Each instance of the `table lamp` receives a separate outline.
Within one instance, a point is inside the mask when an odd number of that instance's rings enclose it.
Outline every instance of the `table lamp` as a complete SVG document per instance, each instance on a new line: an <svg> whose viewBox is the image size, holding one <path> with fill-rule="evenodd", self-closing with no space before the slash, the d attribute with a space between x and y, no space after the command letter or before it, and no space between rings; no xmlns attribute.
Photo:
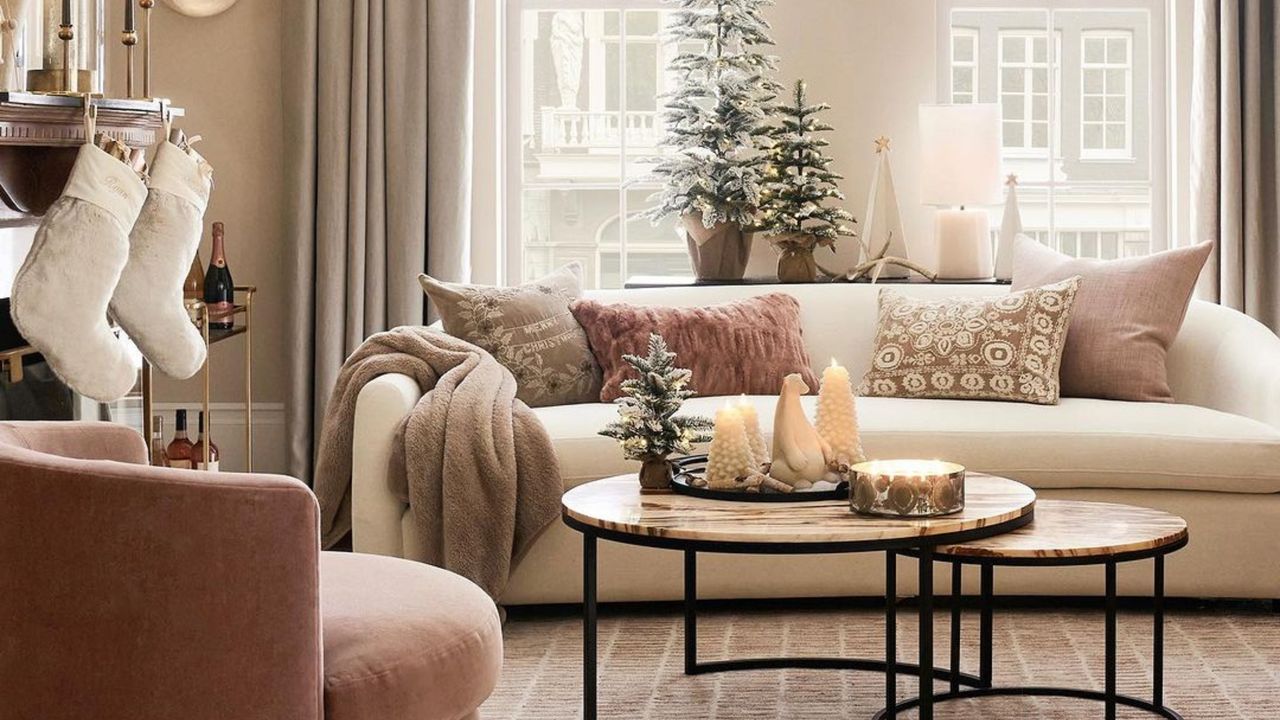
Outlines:
<svg viewBox="0 0 1280 720"><path fill-rule="evenodd" d="M966 209L967 205L989 205L1001 202L1001 151L999 113L997 104L959 104L955 105L920 105L919 112L921 139L922 175L921 202L939 207L934 220L938 251L938 277L948 279L987 279L994 275L992 244L986 209Z"/></svg>

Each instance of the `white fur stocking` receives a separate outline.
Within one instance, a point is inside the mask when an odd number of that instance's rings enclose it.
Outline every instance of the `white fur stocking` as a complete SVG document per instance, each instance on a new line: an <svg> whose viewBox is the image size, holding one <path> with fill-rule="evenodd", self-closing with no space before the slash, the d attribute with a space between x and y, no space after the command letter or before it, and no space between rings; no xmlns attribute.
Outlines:
<svg viewBox="0 0 1280 720"><path fill-rule="evenodd" d="M128 256L128 235L146 196L146 187L132 169L92 144L82 145L63 194L51 207L37 231L32 248L14 280L10 312L19 331L45 358L53 370L74 390L98 401L111 402L123 397L135 384L141 361L129 340L117 336L107 322L107 306Z"/></svg>
<svg viewBox="0 0 1280 720"><path fill-rule="evenodd" d="M184 305L183 284L200 241L203 217L210 193L212 169L195 151L185 151L166 140L159 145L151 169L151 183L146 201L131 233L128 260L110 303L112 314L150 362L163 373L179 379L189 378L202 367L206 356L206 348Z"/></svg>

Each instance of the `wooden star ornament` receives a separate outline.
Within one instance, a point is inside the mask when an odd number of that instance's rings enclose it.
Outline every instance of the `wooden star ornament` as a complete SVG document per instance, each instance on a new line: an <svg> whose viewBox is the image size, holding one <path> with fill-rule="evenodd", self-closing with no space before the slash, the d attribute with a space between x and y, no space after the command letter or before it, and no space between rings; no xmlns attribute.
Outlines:
<svg viewBox="0 0 1280 720"><path fill-rule="evenodd" d="M1018 184L1018 176L1012 173L1007 175L1006 182L1006 186L1013 187Z"/></svg>
<svg viewBox="0 0 1280 720"><path fill-rule="evenodd" d="M880 136L874 141L875 151L877 153L883 152L889 150L891 140L886 136Z"/></svg>

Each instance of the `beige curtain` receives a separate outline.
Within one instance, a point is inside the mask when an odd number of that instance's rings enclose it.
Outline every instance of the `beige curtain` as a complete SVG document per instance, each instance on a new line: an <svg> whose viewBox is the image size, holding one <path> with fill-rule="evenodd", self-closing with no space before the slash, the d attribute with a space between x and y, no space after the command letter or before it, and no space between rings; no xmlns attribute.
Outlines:
<svg viewBox="0 0 1280 720"><path fill-rule="evenodd" d="M1280 330L1280 187L1277 174L1277 113L1280 103L1276 72L1280 49L1280 15L1273 0L1196 0L1194 19L1194 52L1191 131L1191 209L1194 240L1215 239L1217 244L1201 280L1200 294L1253 316L1275 330Z"/></svg>
<svg viewBox="0 0 1280 720"><path fill-rule="evenodd" d="M283 248L289 259L288 300L290 304L289 473L309 481L322 412L344 359L370 334L397 326L423 323L426 302L415 277L423 270L444 279L469 280L473 0L285 0L283 55L288 233Z"/></svg>

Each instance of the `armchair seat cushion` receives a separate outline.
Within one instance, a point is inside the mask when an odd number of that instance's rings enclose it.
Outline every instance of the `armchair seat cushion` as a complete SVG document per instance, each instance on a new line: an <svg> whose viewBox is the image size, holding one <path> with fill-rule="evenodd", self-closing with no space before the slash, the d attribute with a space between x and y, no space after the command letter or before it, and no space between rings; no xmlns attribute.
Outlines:
<svg viewBox="0 0 1280 720"><path fill-rule="evenodd" d="M457 720L470 717L491 692L499 676L503 656L500 619L493 601L472 582L442 569L396 558L360 554L322 552L320 575L324 662L325 720Z"/></svg>

